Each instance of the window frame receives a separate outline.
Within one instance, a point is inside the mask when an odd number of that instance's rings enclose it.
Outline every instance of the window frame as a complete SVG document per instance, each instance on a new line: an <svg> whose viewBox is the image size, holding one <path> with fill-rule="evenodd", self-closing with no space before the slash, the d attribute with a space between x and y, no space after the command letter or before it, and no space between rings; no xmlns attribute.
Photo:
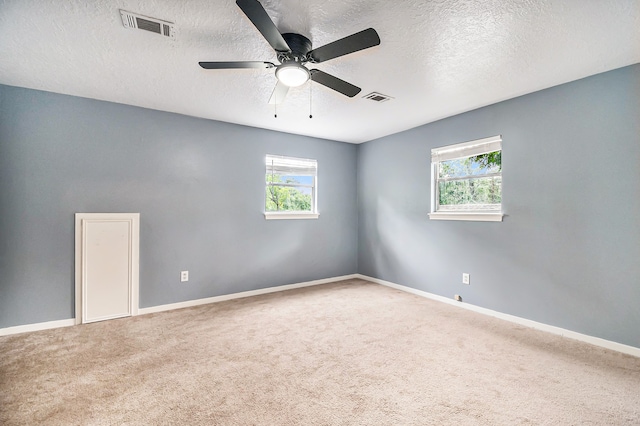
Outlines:
<svg viewBox="0 0 640 426"><path fill-rule="evenodd" d="M317 219L319 215L317 208L317 188L318 184L317 171L317 160L314 159L268 154L265 157L265 183L264 215L266 220L299 219ZM311 189L311 209L308 211L266 211L267 195L266 190L271 186L309 188ZM294 183L287 183L267 182L266 178L269 174L269 159L275 160L279 160L284 167L295 171L296 163L306 165L301 167L302 173L296 175L292 173L288 176L312 176L312 184ZM314 174L310 174L309 169L313 169ZM271 172L273 175L273 164L272 162Z"/></svg>
<svg viewBox="0 0 640 426"><path fill-rule="evenodd" d="M500 135L490 137L431 149L431 209L428 217L433 220L486 221L502 221L504 215L502 211L502 200L498 210L482 209L470 209L452 210L440 209L438 204L439 196L439 182L442 181L439 177L439 166L441 162L457 159L498 151L502 151L502 138ZM502 177L502 170L498 173L490 173L483 175L477 175L477 177L493 177L498 176ZM449 179L446 180L463 180L470 179L470 177Z"/></svg>

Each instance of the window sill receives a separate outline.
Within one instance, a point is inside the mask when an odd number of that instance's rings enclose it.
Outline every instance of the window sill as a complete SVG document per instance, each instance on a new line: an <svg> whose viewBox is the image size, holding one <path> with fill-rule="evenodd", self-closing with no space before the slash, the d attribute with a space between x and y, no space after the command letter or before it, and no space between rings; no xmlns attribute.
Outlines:
<svg viewBox="0 0 640 426"><path fill-rule="evenodd" d="M490 213L482 213L460 212L436 212L428 214L431 220L448 220L471 221L490 221L501 222L504 215L501 213L494 212Z"/></svg>
<svg viewBox="0 0 640 426"><path fill-rule="evenodd" d="M264 215L266 220L272 220L295 219L317 219L320 215L316 213L304 212L265 212Z"/></svg>

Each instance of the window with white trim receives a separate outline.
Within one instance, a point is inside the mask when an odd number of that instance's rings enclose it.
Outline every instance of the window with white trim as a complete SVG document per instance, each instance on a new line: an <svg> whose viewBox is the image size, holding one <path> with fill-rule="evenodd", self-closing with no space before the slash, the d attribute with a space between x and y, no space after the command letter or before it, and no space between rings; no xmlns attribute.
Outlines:
<svg viewBox="0 0 640 426"><path fill-rule="evenodd" d="M502 171L501 162L502 140L500 135L473 141L432 149L431 155L432 175L432 203L430 219L460 220L501 221L503 216L502 211Z"/></svg>
<svg viewBox="0 0 640 426"><path fill-rule="evenodd" d="M266 155L266 164L265 219L300 219L317 218L317 160L273 155Z"/></svg>

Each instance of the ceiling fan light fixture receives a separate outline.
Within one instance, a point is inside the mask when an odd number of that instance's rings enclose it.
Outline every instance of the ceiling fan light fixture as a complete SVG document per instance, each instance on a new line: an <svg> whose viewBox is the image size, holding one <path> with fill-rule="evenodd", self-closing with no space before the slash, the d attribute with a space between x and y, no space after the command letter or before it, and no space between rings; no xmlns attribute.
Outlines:
<svg viewBox="0 0 640 426"><path fill-rule="evenodd" d="M310 74L307 68L297 63L286 63L278 66L275 73L278 80L283 84L289 87L296 87L300 86L306 82L310 79Z"/></svg>

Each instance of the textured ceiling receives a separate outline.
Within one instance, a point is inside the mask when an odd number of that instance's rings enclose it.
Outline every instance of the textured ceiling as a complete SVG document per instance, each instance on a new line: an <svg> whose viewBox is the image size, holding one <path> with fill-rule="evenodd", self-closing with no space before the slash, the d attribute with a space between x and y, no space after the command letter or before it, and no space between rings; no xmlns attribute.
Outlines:
<svg viewBox="0 0 640 426"><path fill-rule="evenodd" d="M132 105L292 133L355 143L371 140L489 104L598 73L640 62L640 1L634 0L265 0L261 2L281 32L296 32L311 38L314 48L372 26L382 38L379 46L313 66L363 88L361 93L352 99L312 82L291 90L274 119L274 106L267 104L276 81L273 70L203 70L197 61L228 61L255 60L276 62L274 51L232 0L0 0L0 83ZM125 29L118 9L175 22L178 34L174 40L142 30ZM395 98L380 104L361 97L375 91ZM309 119L311 85L313 119Z"/></svg>

